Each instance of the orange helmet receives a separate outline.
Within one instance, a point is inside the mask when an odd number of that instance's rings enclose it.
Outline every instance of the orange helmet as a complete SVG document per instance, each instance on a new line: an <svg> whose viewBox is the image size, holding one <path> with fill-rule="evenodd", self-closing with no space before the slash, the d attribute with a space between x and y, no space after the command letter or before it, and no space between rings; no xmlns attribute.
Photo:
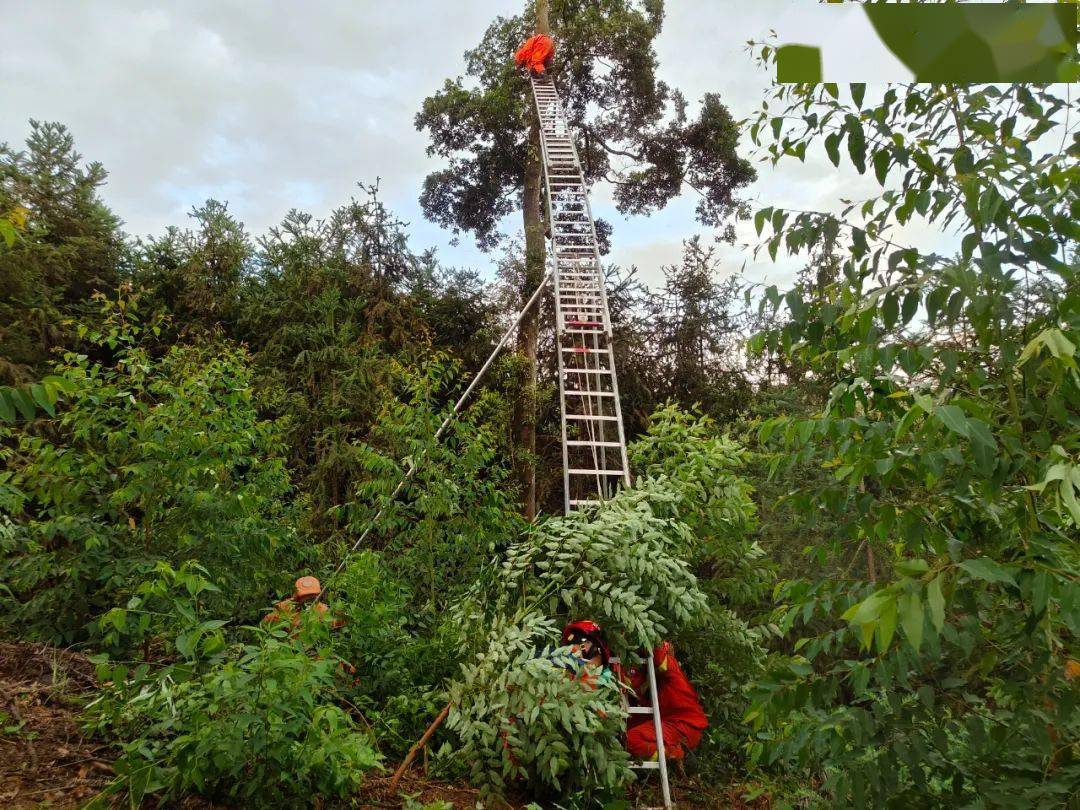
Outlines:
<svg viewBox="0 0 1080 810"><path fill-rule="evenodd" d="M321 585L318 579L312 576L307 576L298 578L295 583L294 600L298 602L304 602L316 598L321 592Z"/></svg>

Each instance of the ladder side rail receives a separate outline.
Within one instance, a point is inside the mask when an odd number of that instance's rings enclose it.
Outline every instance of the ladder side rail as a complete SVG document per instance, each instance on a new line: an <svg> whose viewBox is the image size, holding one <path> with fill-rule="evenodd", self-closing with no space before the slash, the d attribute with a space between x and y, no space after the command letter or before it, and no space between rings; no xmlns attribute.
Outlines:
<svg viewBox="0 0 1080 810"><path fill-rule="evenodd" d="M601 260L595 226L595 221L575 140L571 135L560 100L554 88L554 81L549 79L554 95L554 101L557 119L561 118L570 147L573 160L581 178L582 198L592 240L594 259L594 268L600 293L601 304L605 317L604 327L607 337L607 347L612 353L612 384L615 396L618 438L621 444L621 461L624 472L624 485L629 487L631 483L625 436L617 378L615 371L612 328L606 292L606 281L603 276ZM544 140L543 128L541 128L541 140Z"/></svg>
<svg viewBox="0 0 1080 810"><path fill-rule="evenodd" d="M657 747L657 760L659 767L664 803L664 807L672 807L672 802L667 770L666 753L661 720L655 670L654 657L651 651L647 651L647 669L654 730Z"/></svg>
<svg viewBox="0 0 1080 810"><path fill-rule="evenodd" d="M541 101L536 91L535 84L531 81L538 126L545 196L550 234L550 243L549 256L545 258L545 264L550 259L552 282L554 287L556 346L559 385L561 446L564 488L564 513L570 513L570 482L566 410L565 403L565 387L564 354L561 350L560 293L560 276L555 241L555 232L553 220L553 211L547 147L540 105Z"/></svg>
<svg viewBox="0 0 1080 810"><path fill-rule="evenodd" d="M622 467L624 471L623 482L626 487L632 486L626 446L625 431L623 422L617 375L615 371L613 332L609 307L606 292L606 280L603 276L598 242L596 236L595 223L588 194L584 198L585 207L592 234L597 277L601 303L605 316L605 329L607 337L607 347L611 353L612 385L615 395L614 400L617 422L618 439L621 446L620 452Z"/></svg>

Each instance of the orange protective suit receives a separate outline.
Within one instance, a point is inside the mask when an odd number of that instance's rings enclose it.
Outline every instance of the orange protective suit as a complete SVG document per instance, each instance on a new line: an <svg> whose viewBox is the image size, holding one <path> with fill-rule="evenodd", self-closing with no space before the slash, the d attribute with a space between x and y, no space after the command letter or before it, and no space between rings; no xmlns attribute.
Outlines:
<svg viewBox="0 0 1080 810"><path fill-rule="evenodd" d="M526 67L534 73L543 74L551 63L554 53L554 45L552 39L545 35L535 35L527 40L515 54L515 63L520 67Z"/></svg>
<svg viewBox="0 0 1080 810"><path fill-rule="evenodd" d="M661 718L661 728L667 759L675 760L683 757L686 751L696 748L708 723L693 687L675 658L672 645L665 640L653 653ZM657 756L658 749L653 718L648 714L634 714L629 718L626 741L627 750L635 759L648 760ZM646 671L643 666L627 669L625 675L637 699L632 701L632 705L651 705Z"/></svg>

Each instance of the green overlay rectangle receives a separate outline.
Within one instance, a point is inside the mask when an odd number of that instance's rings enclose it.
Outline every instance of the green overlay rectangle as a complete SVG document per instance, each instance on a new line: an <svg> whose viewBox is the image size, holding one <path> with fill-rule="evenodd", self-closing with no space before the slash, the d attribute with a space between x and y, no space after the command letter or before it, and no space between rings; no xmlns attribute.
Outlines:
<svg viewBox="0 0 1080 810"><path fill-rule="evenodd" d="M882 43L913 73L896 79L929 82L1059 82L1080 80L1080 66L1077 59L1077 5L1062 3L1019 4L1013 3L927 4L866 3L862 7ZM809 44L785 44L777 49L777 80L781 82L817 82L831 80L822 75L822 49ZM832 2L818 7L823 18L822 31L828 30L827 15L837 7ZM845 42L823 47L859 48L859 43Z"/></svg>

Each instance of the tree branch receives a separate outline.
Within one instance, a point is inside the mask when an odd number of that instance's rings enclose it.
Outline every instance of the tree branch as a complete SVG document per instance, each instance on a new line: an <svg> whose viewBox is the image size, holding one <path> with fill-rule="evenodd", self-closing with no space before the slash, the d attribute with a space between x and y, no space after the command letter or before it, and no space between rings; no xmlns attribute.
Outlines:
<svg viewBox="0 0 1080 810"><path fill-rule="evenodd" d="M607 153L629 158L638 162L645 162L645 158L639 153L633 153L611 147L588 126L583 126L583 128Z"/></svg>

